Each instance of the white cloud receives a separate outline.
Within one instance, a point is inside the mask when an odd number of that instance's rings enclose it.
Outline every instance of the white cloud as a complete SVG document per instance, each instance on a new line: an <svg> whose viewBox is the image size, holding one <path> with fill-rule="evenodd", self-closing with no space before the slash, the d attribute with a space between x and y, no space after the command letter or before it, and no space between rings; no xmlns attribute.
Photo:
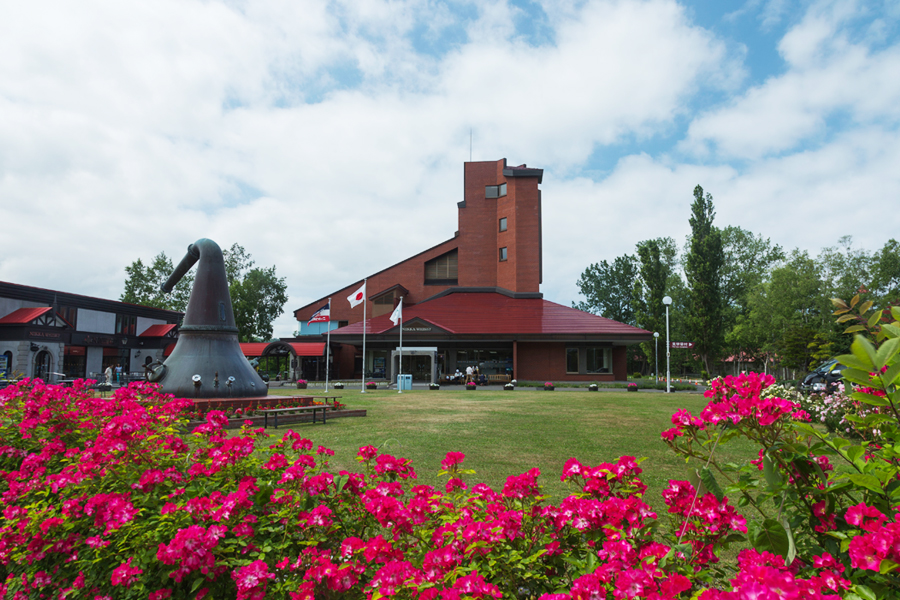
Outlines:
<svg viewBox="0 0 900 600"><path fill-rule="evenodd" d="M784 74L770 78L763 84L752 88L725 107L716 108L694 120L682 148L702 156L712 149L725 158L755 159L801 148L805 144L818 142L834 132L835 126L829 121L845 113L852 124L866 126L877 122L895 128L900 118L900 81L895 75L900 69L900 45L894 44L878 51L851 39L852 33L846 26L854 12L855 2L839 2L813 6L801 22L784 36L778 46L789 68Z"/></svg>
<svg viewBox="0 0 900 600"><path fill-rule="evenodd" d="M813 189L835 202L846 181L891 194L895 181L882 166L890 162L898 92L896 47L871 48L841 35L843 21L833 16L835 36L816 35L813 18L802 20L781 45L792 69L692 122L687 146L752 159L744 166L679 164L674 155L623 157L610 177L597 181L577 177L596 148L627 141L664 139L691 117L698 97L732 92L744 77L743 59L710 32L695 26L675 0L544 1L554 44L527 45L513 28L512 7L503 1L476 4L478 17L468 22L454 3L420 0L199 2L66 3L48 1L11 6L0 26L0 222L28 224L6 228L0 242L0 279L110 298L120 294L127 264L163 251L176 261L196 238L211 237L224 247L240 242L260 266L275 265L290 287L288 311L451 237L457 226L456 202L462 198L462 163L469 158L469 130L474 130L474 160L508 160L544 169L544 290L549 298L569 304L579 272L591 262L633 251L634 242L662 235L685 236L692 187L700 182L715 195L720 215L732 217L731 205L749 212L752 198L798 198L804 183L832 182ZM859 133L828 137L818 152L766 159L820 133L823 120L836 110L847 110ZM414 51L413 31L432 35L463 26L468 39L431 55ZM294 327L287 315L278 321L275 334L288 335Z"/></svg>

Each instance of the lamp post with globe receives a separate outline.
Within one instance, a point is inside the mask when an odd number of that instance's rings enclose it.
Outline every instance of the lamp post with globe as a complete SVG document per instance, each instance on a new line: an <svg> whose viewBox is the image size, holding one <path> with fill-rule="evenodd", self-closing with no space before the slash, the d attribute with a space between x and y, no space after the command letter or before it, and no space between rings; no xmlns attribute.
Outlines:
<svg viewBox="0 0 900 600"><path fill-rule="evenodd" d="M655 379L655 383L658 384L659 373L658 362L658 343L659 333L654 331L653 337L654 335L655 349L655 360L654 365Z"/></svg>
<svg viewBox="0 0 900 600"><path fill-rule="evenodd" d="M666 356L667 368L666 393L670 393L670 347L671 349L669 335L670 331L669 324L669 307L672 303L672 299L670 296L666 296L661 300L666 307Z"/></svg>

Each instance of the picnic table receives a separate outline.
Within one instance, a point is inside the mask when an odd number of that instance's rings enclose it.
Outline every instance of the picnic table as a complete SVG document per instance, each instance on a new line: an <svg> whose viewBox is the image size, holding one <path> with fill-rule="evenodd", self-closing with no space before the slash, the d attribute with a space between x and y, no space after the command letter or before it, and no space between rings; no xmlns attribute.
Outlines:
<svg viewBox="0 0 900 600"><path fill-rule="evenodd" d="M326 424L326 415L328 410L334 408L334 401L341 396L322 396L326 404L309 406L263 409L264 421L264 427L268 428L268 418L269 414L273 414L274 423L274 427L278 428L278 415L282 413L288 413L293 412L300 413L304 413L308 412L312 414L312 422L316 423L316 412L321 410L322 418L322 423ZM328 404L328 399L332 399L332 405Z"/></svg>

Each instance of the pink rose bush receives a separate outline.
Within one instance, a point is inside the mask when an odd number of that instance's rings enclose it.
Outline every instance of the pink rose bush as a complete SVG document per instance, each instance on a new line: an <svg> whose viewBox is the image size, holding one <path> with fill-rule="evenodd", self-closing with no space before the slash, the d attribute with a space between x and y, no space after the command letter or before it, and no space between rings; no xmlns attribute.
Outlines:
<svg viewBox="0 0 900 600"><path fill-rule="evenodd" d="M508 478L501 490L470 481L463 452L449 452L441 463L442 489L420 484L411 462L367 446L359 449L355 472L330 468L332 452L289 430L279 440L249 426L228 435L225 415L212 410L194 430L186 430L190 402L163 395L151 384L133 384L109 398L94 398L84 381L67 390L28 380L0 391L0 497L0 598L284 598L293 600L330 598L447 600L517 598L541 600L636 599L656 600L807 599L899 597L896 570L900 560L900 496L896 424L882 420L880 444L849 442L813 426L795 401L762 394L773 380L759 374L714 380L699 417L679 410L662 439L697 469L695 481L670 481L662 496L667 511L660 517L645 501L642 460L627 456L595 465L567 460L560 477L572 490L558 505L543 497L537 468ZM716 447L740 439L754 444L753 454L744 465L719 464ZM882 402L893 403L892 371L875 364L862 372L869 387L887 389ZM721 558L734 541L745 545L735 563Z"/></svg>

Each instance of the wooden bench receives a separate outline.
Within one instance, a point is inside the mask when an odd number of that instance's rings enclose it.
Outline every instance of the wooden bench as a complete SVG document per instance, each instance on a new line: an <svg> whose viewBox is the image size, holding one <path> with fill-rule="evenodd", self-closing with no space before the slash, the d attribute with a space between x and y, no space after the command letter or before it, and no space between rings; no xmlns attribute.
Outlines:
<svg viewBox="0 0 900 600"><path fill-rule="evenodd" d="M488 383L496 383L505 384L511 382L511 377L506 374L492 374L487 376Z"/></svg>
<svg viewBox="0 0 900 600"><path fill-rule="evenodd" d="M301 413L310 412L312 415L312 422L316 423L316 412L321 410L322 414L322 424L326 423L326 412L333 407L326 404L327 405L317 405L300 407L265 409L263 412L264 416L264 427L268 428L268 418L269 414L273 414L274 423L274 427L278 428L278 415L281 413L287 413L292 412Z"/></svg>

